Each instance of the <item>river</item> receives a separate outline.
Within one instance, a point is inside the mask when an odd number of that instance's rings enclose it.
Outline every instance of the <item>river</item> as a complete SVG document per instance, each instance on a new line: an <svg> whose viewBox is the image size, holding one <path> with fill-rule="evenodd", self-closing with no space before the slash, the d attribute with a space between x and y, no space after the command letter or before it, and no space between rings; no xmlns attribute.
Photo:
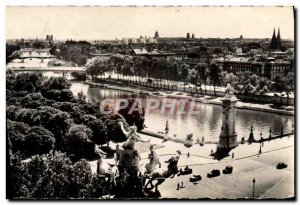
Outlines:
<svg viewBox="0 0 300 205"><path fill-rule="evenodd" d="M221 128L222 118L222 106L200 103L196 103L195 110L200 111L200 114L193 115L191 114L170 114L169 112L161 113L159 108L145 115L145 121L146 129L157 132L164 131L167 119L169 122L169 135L172 136L175 134L180 138L185 138L186 135L192 133L195 139L204 137L207 140L218 140ZM258 139L261 131L266 139L269 135L270 126L275 134L280 132L282 125L284 129L284 133L293 131L294 116L286 116L277 114L241 109L237 109L236 116L236 130L239 140L243 137L248 138L250 132L249 131L250 126L253 125L255 129L254 133L256 138ZM72 91L74 95L81 91L86 95L88 100L95 100L100 101L109 98L115 99L120 98L131 98L137 97L136 95L128 92L102 88L92 87L84 83L72 81L71 91ZM143 100L150 97L148 96L137 96Z"/></svg>
<svg viewBox="0 0 300 205"><path fill-rule="evenodd" d="M201 113L196 115L186 114L180 114L178 115L165 112L161 115L159 108L145 115L145 121L146 129L156 132L163 132L165 128L167 119L169 123L169 135L172 136L176 135L179 138L185 138L187 134L193 133L194 139L205 137L205 140L211 140L215 141L218 140L221 128L222 118L222 106L200 103L196 103L196 109ZM275 134L280 133L281 127L284 127L284 133L291 132L294 126L294 116L287 116L271 113L242 109L237 109L236 116L236 130L239 140L243 137L248 138L250 125L253 125L255 129L254 134L255 138L259 139L260 132L262 132L265 139L269 136L269 129L271 127ZM108 98L114 98L112 99L122 98L137 97L133 94L128 92L94 87L92 87L82 82L76 81L72 81L71 89L74 95L81 91L87 96L87 100L91 100L93 99L99 101ZM61 73L45 72L44 76L61 76ZM33 62L38 64L39 60L34 60L26 62L22 66L32 65ZM20 65L20 62L16 61L11 63L6 67ZM150 96L137 96L144 100ZM44 66L47 67L47 62L43 62Z"/></svg>

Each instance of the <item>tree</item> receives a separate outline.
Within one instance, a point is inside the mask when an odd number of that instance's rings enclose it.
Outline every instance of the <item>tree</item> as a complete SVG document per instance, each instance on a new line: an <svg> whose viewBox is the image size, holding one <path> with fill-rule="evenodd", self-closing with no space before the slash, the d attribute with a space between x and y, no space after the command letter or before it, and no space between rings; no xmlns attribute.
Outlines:
<svg viewBox="0 0 300 205"><path fill-rule="evenodd" d="M67 152L71 159L78 160L82 158L90 158L95 156L95 145L91 140L93 134L91 129L84 125L74 125L72 126L71 126L68 132L63 140L63 145L62 149Z"/></svg>
<svg viewBox="0 0 300 205"><path fill-rule="evenodd" d="M56 140L57 148L60 148L64 136L65 136L69 129L73 121L68 113L60 111L60 110L53 108L45 106L39 108L39 114L41 122L41 126L42 125L47 129L53 133Z"/></svg>
<svg viewBox="0 0 300 205"><path fill-rule="evenodd" d="M200 70L200 73L201 85L204 84L205 86L205 91L206 93L206 88L207 82L209 71L207 67L208 66L202 66Z"/></svg>
<svg viewBox="0 0 300 205"><path fill-rule="evenodd" d="M50 100L58 101L62 102L69 101L73 101L74 99L73 93L68 89L61 89L63 90L55 89L49 89L51 90L42 89L42 95L46 98Z"/></svg>
<svg viewBox="0 0 300 205"><path fill-rule="evenodd" d="M45 154L49 152L50 150L54 149L55 143L55 139L53 133L52 133L48 130L42 127L37 126L33 126L25 137L24 142L24 147L28 156L31 156L37 154Z"/></svg>
<svg viewBox="0 0 300 205"><path fill-rule="evenodd" d="M37 108L41 106L46 106L51 104L51 102L44 98L41 94L42 93L30 93L21 99L21 105L27 108Z"/></svg>
<svg viewBox="0 0 300 205"><path fill-rule="evenodd" d="M86 73L92 76L93 81L95 80L95 76L101 75L100 76L105 74L108 70L107 61L100 57L94 57L88 61L86 65L87 68Z"/></svg>
<svg viewBox="0 0 300 205"><path fill-rule="evenodd" d="M219 86L221 81L220 80L221 70L219 66L216 64L214 63L210 65L209 75L214 87L214 94L216 94L216 92L215 88L218 84Z"/></svg>
<svg viewBox="0 0 300 205"><path fill-rule="evenodd" d="M102 120L96 118L95 116L91 115L84 115L80 118L80 122L82 123L92 130L92 135L91 139L93 143L100 145L107 143L108 139L107 132L107 128L105 124Z"/></svg>
<svg viewBox="0 0 300 205"><path fill-rule="evenodd" d="M295 81L294 73L288 73L286 77L286 87L287 103L288 106L289 102L289 97L292 91L293 93L294 91L295 82L294 79Z"/></svg>
<svg viewBox="0 0 300 205"><path fill-rule="evenodd" d="M64 77L51 77L49 78L44 80L43 83L43 90L49 90L53 89L56 90L60 90L69 89L71 85L71 83Z"/></svg>
<svg viewBox="0 0 300 205"><path fill-rule="evenodd" d="M181 69L182 69L181 72L181 79L183 80L184 84L184 92L185 90L185 86L188 79L189 71L188 72L189 66L186 64L182 64Z"/></svg>
<svg viewBox="0 0 300 205"><path fill-rule="evenodd" d="M140 107L141 105L141 113L137 110L135 110L130 113L131 110L130 109L134 106L135 108L139 108L138 107L137 103L135 104L133 103L137 102L133 99L128 99L128 105L126 108L122 109L121 109L117 112L122 115L125 119L127 123L131 126L134 125L136 126L138 131L144 129L144 125L145 117L144 119L145 113L145 111L141 104Z"/></svg>
<svg viewBox="0 0 300 205"><path fill-rule="evenodd" d="M82 198L86 192L86 190L90 185L92 178L92 172L90 164L85 160L81 160L77 162L71 167L71 171L70 178L71 186L70 195L73 197L78 198Z"/></svg>
<svg viewBox="0 0 300 205"><path fill-rule="evenodd" d="M14 83L13 81L14 86L10 88L16 91L24 91L33 92L37 92L43 87L42 83L43 79L43 77L41 73L21 73L15 76L15 78ZM11 78L10 81L12 80Z"/></svg>
<svg viewBox="0 0 300 205"><path fill-rule="evenodd" d="M287 102L289 102L289 97L291 92L294 91L294 74L290 73L287 74L282 76L276 76L274 80L274 82L272 86L273 91L283 93L281 92L285 92L287 96Z"/></svg>
<svg viewBox="0 0 300 205"><path fill-rule="evenodd" d="M22 122L17 122L9 120L7 120L7 135L10 145L10 150L15 153L18 152L20 152L20 157L24 157L27 151L25 145L24 147L25 135L27 135L30 128L28 125Z"/></svg>
<svg viewBox="0 0 300 205"><path fill-rule="evenodd" d="M126 121L122 115L118 114L105 115L101 114L103 115L97 116L106 124L107 130L107 135L108 137L107 146L109 146L109 141L114 141L112 142L118 143L123 142L127 140L127 138L121 129L120 124L119 126L119 121L122 121L125 128L129 127Z"/></svg>
<svg viewBox="0 0 300 205"><path fill-rule="evenodd" d="M26 162L22 163L21 172L22 172L21 183L18 187L22 187L23 192L18 194L21 194L14 197L19 198L24 198L28 199L33 198L37 198L41 199L46 198L67 198L71 196L70 191L71 187L70 178L71 166L72 164L70 160L66 155L59 152L53 152L46 155L36 155L31 158Z"/></svg>

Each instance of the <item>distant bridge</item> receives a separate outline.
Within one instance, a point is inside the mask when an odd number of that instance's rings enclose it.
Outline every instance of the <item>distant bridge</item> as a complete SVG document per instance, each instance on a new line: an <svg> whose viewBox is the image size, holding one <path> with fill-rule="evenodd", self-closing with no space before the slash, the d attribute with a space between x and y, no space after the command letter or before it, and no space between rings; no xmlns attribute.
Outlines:
<svg viewBox="0 0 300 205"><path fill-rule="evenodd" d="M14 53L15 58L21 59L23 64L25 58L29 59L36 58L41 59L41 61L42 63L44 59L55 58L55 56L50 54L50 51L47 49L34 49L32 48L28 49L22 49Z"/></svg>
<svg viewBox="0 0 300 205"><path fill-rule="evenodd" d="M30 71L35 72L62 72L64 77L67 73L72 72L77 72L84 73L86 72L86 68L84 67L9 67L8 69L12 70L16 72Z"/></svg>

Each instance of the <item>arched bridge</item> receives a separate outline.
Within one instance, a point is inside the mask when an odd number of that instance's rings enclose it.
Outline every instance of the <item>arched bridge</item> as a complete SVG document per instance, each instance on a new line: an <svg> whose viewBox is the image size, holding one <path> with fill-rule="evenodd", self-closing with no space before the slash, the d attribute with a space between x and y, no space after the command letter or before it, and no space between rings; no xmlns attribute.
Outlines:
<svg viewBox="0 0 300 205"><path fill-rule="evenodd" d="M84 67L10 67L9 69L14 71L17 72L29 71L36 72L50 72L48 71L57 72L62 72L65 76L67 73L74 72L86 73L86 68Z"/></svg>
<svg viewBox="0 0 300 205"><path fill-rule="evenodd" d="M35 49L29 48L31 49L22 49L14 53L15 58L18 58L22 60L23 63L24 61L24 59L29 58L29 59L36 58L41 59L41 61L42 63L44 59L53 58L55 58L55 56L50 54L50 51L47 49Z"/></svg>

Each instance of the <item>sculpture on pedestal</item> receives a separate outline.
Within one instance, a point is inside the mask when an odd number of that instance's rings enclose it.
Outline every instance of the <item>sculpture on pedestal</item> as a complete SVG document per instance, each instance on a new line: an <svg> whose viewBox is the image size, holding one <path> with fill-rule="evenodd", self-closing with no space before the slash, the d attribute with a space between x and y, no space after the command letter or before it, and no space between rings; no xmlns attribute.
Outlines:
<svg viewBox="0 0 300 205"><path fill-rule="evenodd" d="M221 132L219 140L217 147L217 152L219 156L229 152L231 149L237 146L237 134L235 130L236 110L236 103L238 100L233 94L233 90L229 84L228 83L225 92L225 96L221 99L222 103L223 110L222 123Z"/></svg>

